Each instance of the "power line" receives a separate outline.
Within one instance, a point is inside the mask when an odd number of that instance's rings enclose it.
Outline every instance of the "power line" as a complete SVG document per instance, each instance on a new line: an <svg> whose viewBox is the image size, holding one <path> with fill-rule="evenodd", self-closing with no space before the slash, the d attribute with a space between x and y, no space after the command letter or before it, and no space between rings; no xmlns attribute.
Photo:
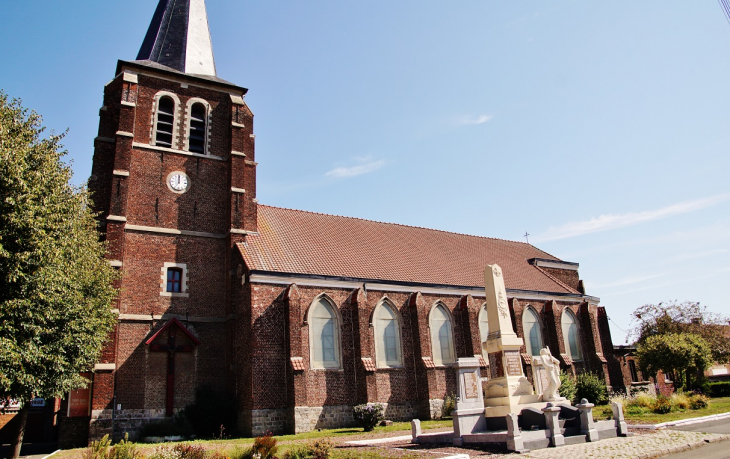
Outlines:
<svg viewBox="0 0 730 459"><path fill-rule="evenodd" d="M729 24L730 24L730 0L718 0L718 2L723 10L725 17Z"/></svg>

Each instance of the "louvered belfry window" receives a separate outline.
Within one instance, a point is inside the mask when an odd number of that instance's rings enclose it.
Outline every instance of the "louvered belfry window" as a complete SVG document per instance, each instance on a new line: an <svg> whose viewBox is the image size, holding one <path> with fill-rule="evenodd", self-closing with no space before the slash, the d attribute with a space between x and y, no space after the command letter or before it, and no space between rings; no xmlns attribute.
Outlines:
<svg viewBox="0 0 730 459"><path fill-rule="evenodd" d="M206 128L206 107L201 103L196 103L192 105L190 116L189 139L188 148L190 152L205 154Z"/></svg>
<svg viewBox="0 0 730 459"><path fill-rule="evenodd" d="M174 112L175 104L172 98L166 96L161 98L158 103L157 118L155 133L155 145L171 148L172 146L174 119Z"/></svg>

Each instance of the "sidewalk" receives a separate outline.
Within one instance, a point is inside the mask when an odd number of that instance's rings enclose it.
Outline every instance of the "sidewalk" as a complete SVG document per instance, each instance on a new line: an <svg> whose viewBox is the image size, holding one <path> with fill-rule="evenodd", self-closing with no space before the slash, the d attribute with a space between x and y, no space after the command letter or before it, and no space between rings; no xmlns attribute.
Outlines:
<svg viewBox="0 0 730 459"><path fill-rule="evenodd" d="M515 458L553 459L565 458L576 459L602 458L613 459L649 459L700 447L709 443L730 440L730 436L710 433L677 431L661 429L631 436L608 439L597 442L536 450L521 455L498 453L472 448L459 448L448 445L433 445L411 444L409 436L369 439L345 442L343 446L369 447L383 450L384 456L386 451L394 452L394 450L407 451L420 457L429 457L434 459L487 457L497 459Z"/></svg>

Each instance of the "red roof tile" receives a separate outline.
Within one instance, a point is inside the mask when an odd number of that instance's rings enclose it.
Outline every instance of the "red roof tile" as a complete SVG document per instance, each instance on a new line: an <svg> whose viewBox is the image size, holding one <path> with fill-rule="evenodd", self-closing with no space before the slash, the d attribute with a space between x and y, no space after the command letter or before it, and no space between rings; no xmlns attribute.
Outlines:
<svg viewBox="0 0 730 459"><path fill-rule="evenodd" d="M530 258L558 259L526 243L474 236L430 229L258 205L258 234L248 235L245 242L237 245L248 267L252 270L429 284L484 287L483 272L486 265L497 263L503 269L506 288L514 289L566 293L577 292L528 262Z"/></svg>
<svg viewBox="0 0 730 459"><path fill-rule="evenodd" d="M361 358L364 367L366 372L375 372L376 370L376 366L372 359L373 358Z"/></svg>
<svg viewBox="0 0 730 459"><path fill-rule="evenodd" d="M302 357L291 357L290 360L294 371L301 371L305 370L305 369Z"/></svg>

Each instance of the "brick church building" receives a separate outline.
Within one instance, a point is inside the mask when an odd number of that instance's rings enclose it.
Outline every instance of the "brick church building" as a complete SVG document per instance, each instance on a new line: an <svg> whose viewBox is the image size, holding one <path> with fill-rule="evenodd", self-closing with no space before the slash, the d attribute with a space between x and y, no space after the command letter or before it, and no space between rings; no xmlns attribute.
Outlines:
<svg viewBox="0 0 730 459"><path fill-rule="evenodd" d="M603 374L609 386L622 387L630 380L613 354L606 312L596 297L586 294L575 263L563 261L529 244L261 205L256 196L257 163L252 112L244 100L247 89L217 77L204 0L160 0L136 61L119 61L114 78L105 88L89 186L100 217L100 231L109 245L109 262L120 270L117 327L93 372L87 412L73 403L78 417L63 420L87 430L91 439L110 432L113 417L117 432L133 431L146 421L171 415L193 401L196 388L207 386L230 393L242 434L297 432L352 424L352 406L373 401L387 405L386 418L396 420L440 418L444 397L456 392L454 362L460 357L480 356L485 377L501 371L481 355L487 329L483 269L494 262L503 268L514 328L526 340L521 356L529 378L531 356L547 345L566 371Z"/></svg>

